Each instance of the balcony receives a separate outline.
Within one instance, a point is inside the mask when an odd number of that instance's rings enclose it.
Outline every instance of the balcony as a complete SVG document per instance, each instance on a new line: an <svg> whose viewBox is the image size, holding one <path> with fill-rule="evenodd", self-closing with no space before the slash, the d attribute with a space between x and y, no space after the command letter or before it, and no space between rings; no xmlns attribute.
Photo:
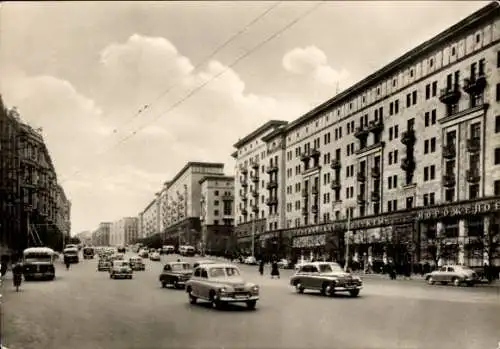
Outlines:
<svg viewBox="0 0 500 349"><path fill-rule="evenodd" d="M248 186L248 183L246 179L245 179L241 181L241 186L245 188Z"/></svg>
<svg viewBox="0 0 500 349"><path fill-rule="evenodd" d="M379 133L383 130L384 126L383 120L381 119L377 120L374 120L370 121L368 126L368 130L373 133Z"/></svg>
<svg viewBox="0 0 500 349"><path fill-rule="evenodd" d="M379 179L381 174L380 167L373 167L371 170L371 174L372 178L378 179L378 177Z"/></svg>
<svg viewBox="0 0 500 349"><path fill-rule="evenodd" d="M273 180L272 179L269 183L268 181L266 188L269 190L273 189L278 187L278 185L277 181Z"/></svg>
<svg viewBox="0 0 500 349"><path fill-rule="evenodd" d="M258 213L259 211L259 207L257 205L253 205L252 208L252 212L254 213Z"/></svg>
<svg viewBox="0 0 500 349"><path fill-rule="evenodd" d="M241 199L244 203L245 202L249 199L245 196L242 196Z"/></svg>
<svg viewBox="0 0 500 349"><path fill-rule="evenodd" d="M307 189L302 189L302 197L307 197L308 196L308 192Z"/></svg>
<svg viewBox="0 0 500 349"><path fill-rule="evenodd" d="M300 159L300 160L304 162L307 161L308 161L311 156L311 152L310 151L306 151L302 153L301 152Z"/></svg>
<svg viewBox="0 0 500 349"><path fill-rule="evenodd" d="M377 191L372 191L371 193L371 197L370 197L372 202L380 202L380 193Z"/></svg>
<svg viewBox="0 0 500 349"><path fill-rule="evenodd" d="M465 78L464 80L463 89L466 93L470 95L474 95L479 94L483 92L486 86L486 76L485 76L484 72L479 72L478 74L469 78Z"/></svg>
<svg viewBox="0 0 500 349"><path fill-rule="evenodd" d="M222 200L225 201L230 201L234 200L234 196L232 194L228 194L226 193L222 195Z"/></svg>
<svg viewBox="0 0 500 349"><path fill-rule="evenodd" d="M257 190L255 189L251 191L251 195L254 197L258 197L259 194Z"/></svg>
<svg viewBox="0 0 500 349"><path fill-rule="evenodd" d="M479 172L477 169L471 169L466 171L466 176L467 182L472 183L477 183L480 181L480 177Z"/></svg>
<svg viewBox="0 0 500 349"><path fill-rule="evenodd" d="M365 199L364 194L358 194L357 197L357 203L360 205L364 205L365 203Z"/></svg>
<svg viewBox="0 0 500 349"><path fill-rule="evenodd" d="M365 173L361 172L358 172L357 175L357 181L361 182L365 182L366 180L366 178Z"/></svg>
<svg viewBox="0 0 500 349"><path fill-rule="evenodd" d="M402 144L407 145L405 146L413 145L415 142L416 141L415 132L413 129L409 129L409 130L403 132L402 135L401 140Z"/></svg>
<svg viewBox="0 0 500 349"><path fill-rule="evenodd" d="M315 159L318 159L320 157L321 153L320 151L316 149L312 149L311 153L311 157Z"/></svg>
<svg viewBox="0 0 500 349"><path fill-rule="evenodd" d="M341 188L341 184L339 179L334 179L331 183L331 189L334 190L339 190Z"/></svg>
<svg viewBox="0 0 500 349"><path fill-rule="evenodd" d="M443 157L447 159L452 159L456 157L456 153L455 144L448 144L443 146Z"/></svg>
<svg viewBox="0 0 500 349"><path fill-rule="evenodd" d="M480 149L481 142L480 138L476 137L477 138L472 138L467 140L467 151L471 153L475 153L479 151Z"/></svg>
<svg viewBox="0 0 500 349"><path fill-rule="evenodd" d="M272 206L277 205L278 202L276 198L268 198L266 201L267 206Z"/></svg>
<svg viewBox="0 0 500 349"><path fill-rule="evenodd" d="M313 186L311 191L313 195L318 195L319 191L317 187L315 186Z"/></svg>
<svg viewBox="0 0 500 349"><path fill-rule="evenodd" d="M406 172L412 172L415 168L415 162L413 158L407 157L405 158L403 158L401 164L401 169Z"/></svg>
<svg viewBox="0 0 500 349"><path fill-rule="evenodd" d="M278 170L278 166L276 165L268 165L266 169L266 173L271 174L269 173L277 172Z"/></svg>
<svg viewBox="0 0 500 349"><path fill-rule="evenodd" d="M240 166L240 172L243 174L247 174L248 172L248 168L245 166Z"/></svg>
<svg viewBox="0 0 500 349"><path fill-rule="evenodd" d="M246 208L245 208L241 210L242 215L246 216L247 214L248 216L248 212Z"/></svg>
<svg viewBox="0 0 500 349"><path fill-rule="evenodd" d="M306 207L305 207L303 208L302 209L302 215L306 216L306 214L307 216L309 212L308 211Z"/></svg>
<svg viewBox="0 0 500 349"><path fill-rule="evenodd" d="M453 187L455 186L456 182L455 175L452 173L448 174L443 175L443 183L444 187L448 188Z"/></svg>
<svg viewBox="0 0 500 349"><path fill-rule="evenodd" d="M453 105L457 104L461 96L460 88L458 83L457 83L452 86L450 86L446 88L441 89L440 94L439 100L443 103L449 105Z"/></svg>
<svg viewBox="0 0 500 349"><path fill-rule="evenodd" d="M319 210L319 209L318 205L312 205L311 209L312 213L317 214Z"/></svg>
<svg viewBox="0 0 500 349"><path fill-rule="evenodd" d="M341 167L341 161L339 159L335 159L333 160L332 160L331 164L331 168L334 169L340 169Z"/></svg>
<svg viewBox="0 0 500 349"><path fill-rule="evenodd" d="M252 175L251 177L251 181L253 182L257 182L259 181L259 177L257 173L256 175Z"/></svg>
<svg viewBox="0 0 500 349"><path fill-rule="evenodd" d="M356 128L354 135L356 138L361 139L365 138L368 136L369 132L368 128L362 125Z"/></svg>
<svg viewBox="0 0 500 349"><path fill-rule="evenodd" d="M259 163L257 161L253 161L252 163L251 161L251 165L252 169L258 169L259 167Z"/></svg>

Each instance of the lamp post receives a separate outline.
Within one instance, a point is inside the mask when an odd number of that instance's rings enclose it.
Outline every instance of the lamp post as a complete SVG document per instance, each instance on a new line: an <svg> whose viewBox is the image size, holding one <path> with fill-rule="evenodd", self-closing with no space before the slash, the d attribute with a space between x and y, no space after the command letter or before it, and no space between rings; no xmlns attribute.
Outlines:
<svg viewBox="0 0 500 349"><path fill-rule="evenodd" d="M252 238L251 243L252 257L255 257L255 217L252 217Z"/></svg>
<svg viewBox="0 0 500 349"><path fill-rule="evenodd" d="M350 208L348 208L347 211L348 215L347 220L347 230L345 234L346 248L346 253L344 269L346 271L348 270L349 262L349 253L350 241L352 236L352 232L350 230L350 223L351 217Z"/></svg>

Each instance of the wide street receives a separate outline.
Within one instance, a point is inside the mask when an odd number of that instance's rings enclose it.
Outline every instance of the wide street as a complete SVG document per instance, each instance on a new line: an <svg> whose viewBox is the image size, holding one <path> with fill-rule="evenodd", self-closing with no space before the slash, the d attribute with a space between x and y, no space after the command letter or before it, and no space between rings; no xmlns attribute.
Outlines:
<svg viewBox="0 0 500 349"><path fill-rule="evenodd" d="M202 304L189 305L185 291L162 289L157 279L163 263L147 261L146 272L135 272L134 280L111 280L106 272L96 272L96 259L74 265L67 272L60 261L57 267L57 279L53 282L35 282L23 283L21 292L17 293L12 289L12 280L7 280L3 285L2 334L3 344L10 349L57 349L61 348L84 349L225 348L314 348L365 349L375 348L478 349L496 349L500 340L500 296L498 287L474 287L429 286L415 281L365 279L365 287L358 298L340 297L327 298L314 294L296 294L288 284L289 271L284 271L280 280L271 280L267 269L266 276L260 277L255 266L240 266L248 280L261 283L261 300L254 312L236 306L223 310L215 310Z"/></svg>

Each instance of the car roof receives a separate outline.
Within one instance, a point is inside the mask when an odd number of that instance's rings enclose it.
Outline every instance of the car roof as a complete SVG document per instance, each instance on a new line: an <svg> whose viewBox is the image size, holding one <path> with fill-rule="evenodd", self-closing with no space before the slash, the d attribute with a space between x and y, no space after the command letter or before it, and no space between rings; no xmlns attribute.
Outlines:
<svg viewBox="0 0 500 349"><path fill-rule="evenodd" d="M28 248L23 251L23 253L44 253L53 254L56 252L52 249L47 247L31 247L33 248Z"/></svg>
<svg viewBox="0 0 500 349"><path fill-rule="evenodd" d="M165 265L191 265L189 262L181 261L179 262L167 262Z"/></svg>
<svg viewBox="0 0 500 349"><path fill-rule="evenodd" d="M228 267L233 268L238 268L236 265L227 263L214 263L216 262L209 264L205 264L198 266L201 267L205 267L205 266L211 269L212 268L224 268Z"/></svg>
<svg viewBox="0 0 500 349"><path fill-rule="evenodd" d="M308 262L300 263L301 268L302 266L311 265L316 266L328 264L329 265L334 265L341 266L338 263L334 262L328 262L319 261L315 262Z"/></svg>

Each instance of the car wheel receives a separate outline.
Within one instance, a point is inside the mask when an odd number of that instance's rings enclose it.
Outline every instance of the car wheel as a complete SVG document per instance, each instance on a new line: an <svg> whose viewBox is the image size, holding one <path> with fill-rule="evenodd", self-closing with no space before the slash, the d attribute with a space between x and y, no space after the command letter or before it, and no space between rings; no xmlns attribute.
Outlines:
<svg viewBox="0 0 500 349"><path fill-rule="evenodd" d="M197 302L197 296L196 298L193 294L192 296L192 291L189 287L187 290L188 297L190 304L196 304Z"/></svg>
<svg viewBox="0 0 500 349"><path fill-rule="evenodd" d="M359 289L355 289L357 290L353 290L349 291L351 297L357 297L359 295L360 291Z"/></svg>
<svg viewBox="0 0 500 349"><path fill-rule="evenodd" d="M297 292L301 294L304 293L305 288L302 285L300 281L297 281L295 285L295 288Z"/></svg>
<svg viewBox="0 0 500 349"><path fill-rule="evenodd" d="M459 287L461 284L461 282L459 278L453 278L452 281L453 285L457 287Z"/></svg>
<svg viewBox="0 0 500 349"><path fill-rule="evenodd" d="M161 282L162 288L166 288L167 284L165 282Z"/></svg>
<svg viewBox="0 0 500 349"><path fill-rule="evenodd" d="M173 282L173 288L178 289L179 287L178 282L179 281L175 280Z"/></svg>
<svg viewBox="0 0 500 349"><path fill-rule="evenodd" d="M330 283L326 282L322 285L321 294L324 296L330 296L332 293L332 289L333 289Z"/></svg>
<svg viewBox="0 0 500 349"><path fill-rule="evenodd" d="M257 301L255 300L250 300L252 301L247 301L246 304L248 309L253 310L257 307L256 306Z"/></svg>
<svg viewBox="0 0 500 349"><path fill-rule="evenodd" d="M210 301L212 308L216 309L220 309L221 307L221 303L217 298L214 292L212 291L210 295Z"/></svg>
<svg viewBox="0 0 500 349"><path fill-rule="evenodd" d="M427 279L427 283L430 285L433 285L434 283L433 277L431 276Z"/></svg>

